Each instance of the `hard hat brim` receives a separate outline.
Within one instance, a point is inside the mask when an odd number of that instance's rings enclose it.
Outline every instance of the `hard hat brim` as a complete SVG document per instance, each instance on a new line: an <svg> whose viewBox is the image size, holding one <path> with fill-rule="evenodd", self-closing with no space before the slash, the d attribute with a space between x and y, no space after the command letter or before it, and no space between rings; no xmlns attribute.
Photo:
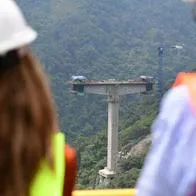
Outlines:
<svg viewBox="0 0 196 196"><path fill-rule="evenodd" d="M32 29L31 27L27 26L24 30L18 33L16 33L8 40L7 40L4 42L0 44L0 55L6 54L8 51L16 49L22 47L31 43L37 38L37 32Z"/></svg>

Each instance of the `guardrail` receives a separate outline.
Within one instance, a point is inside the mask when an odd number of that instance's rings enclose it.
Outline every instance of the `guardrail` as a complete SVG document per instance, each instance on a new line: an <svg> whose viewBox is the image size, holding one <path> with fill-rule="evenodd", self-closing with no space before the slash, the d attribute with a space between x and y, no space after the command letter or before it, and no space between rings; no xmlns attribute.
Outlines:
<svg viewBox="0 0 196 196"><path fill-rule="evenodd" d="M76 190L73 192L73 196L135 196L136 192L136 190L134 189L103 189L99 190L100 189L96 190Z"/></svg>

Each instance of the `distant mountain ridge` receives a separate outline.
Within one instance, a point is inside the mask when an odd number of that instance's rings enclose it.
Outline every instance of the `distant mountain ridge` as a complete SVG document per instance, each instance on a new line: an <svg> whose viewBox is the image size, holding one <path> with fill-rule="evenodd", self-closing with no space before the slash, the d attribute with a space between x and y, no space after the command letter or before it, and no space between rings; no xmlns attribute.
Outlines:
<svg viewBox="0 0 196 196"><path fill-rule="evenodd" d="M184 49L180 51L168 50L164 57L164 70L165 82L176 74L180 70L193 68L195 62L196 26L191 20L191 13L189 7L178 0L139 0L77 0L17 0L28 20L39 33L38 40L32 45L36 53L40 58L50 75L52 80L52 85L63 131L64 131L72 138L79 134L86 135L95 133L106 126L106 101L105 97L87 95L83 98L74 97L70 94L67 82L72 75L84 75L91 79L107 79L111 78L122 79L126 79L143 75L151 75L157 77L158 56L157 51L157 47L163 43L169 45L185 43Z"/></svg>
<svg viewBox="0 0 196 196"><path fill-rule="evenodd" d="M112 78L124 80L137 77L141 75L149 75L154 76L157 80L157 72L159 60L157 48L162 45L169 46L180 44L184 44L183 50L173 50L168 48L164 54L163 69L165 85L169 86L170 82L179 70L191 70L196 67L195 59L196 61L196 24L193 23L191 16L191 7L178 0L58 0L16 0L19 4L28 20L39 33L38 39L32 46L35 52L39 57L44 65L50 76L55 99L58 107L58 113L61 124L61 130L65 132L68 138L81 154L81 160L78 183L78 188L95 188L98 170L103 168L106 164L107 122L107 99L105 96L93 95L87 95L80 97L71 94L67 82L72 75L83 75L90 79L108 79ZM126 159L122 159L119 164L122 172L114 178L109 187L113 188L134 187L137 178L141 169L144 159L146 153L150 144L150 129L152 122L156 115L159 103L156 98L153 93L149 95L122 96L120 100L120 105L119 150L128 153Z"/></svg>

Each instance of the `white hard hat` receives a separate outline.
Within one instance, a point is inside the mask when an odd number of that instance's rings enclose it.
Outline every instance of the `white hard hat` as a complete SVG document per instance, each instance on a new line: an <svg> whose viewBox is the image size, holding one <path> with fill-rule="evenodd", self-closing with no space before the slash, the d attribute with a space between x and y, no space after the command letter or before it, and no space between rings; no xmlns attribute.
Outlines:
<svg viewBox="0 0 196 196"><path fill-rule="evenodd" d="M35 40L37 36L37 33L29 26L28 25L21 11L17 5L13 0L0 0L0 55L2 55L6 53L11 50L16 49L29 44Z"/></svg>

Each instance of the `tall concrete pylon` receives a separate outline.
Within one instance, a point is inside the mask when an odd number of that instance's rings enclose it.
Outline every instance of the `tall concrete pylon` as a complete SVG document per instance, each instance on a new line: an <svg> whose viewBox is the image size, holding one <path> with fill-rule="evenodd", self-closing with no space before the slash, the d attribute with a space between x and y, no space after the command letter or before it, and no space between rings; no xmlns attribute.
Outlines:
<svg viewBox="0 0 196 196"><path fill-rule="evenodd" d="M151 78L143 78L145 77L135 80L122 81L110 80L99 81L89 80L79 81L77 80L68 82L72 84L72 92L76 92L74 93L81 92L95 94L105 95L107 96L108 106L108 131L107 154L107 166L103 169L99 171L99 175L100 175L105 178L109 179L113 177L117 172L118 174L118 159L119 155L118 144L118 138L119 116L119 97L123 95L140 93L144 93L150 90L152 90L153 83L151 79Z"/></svg>

